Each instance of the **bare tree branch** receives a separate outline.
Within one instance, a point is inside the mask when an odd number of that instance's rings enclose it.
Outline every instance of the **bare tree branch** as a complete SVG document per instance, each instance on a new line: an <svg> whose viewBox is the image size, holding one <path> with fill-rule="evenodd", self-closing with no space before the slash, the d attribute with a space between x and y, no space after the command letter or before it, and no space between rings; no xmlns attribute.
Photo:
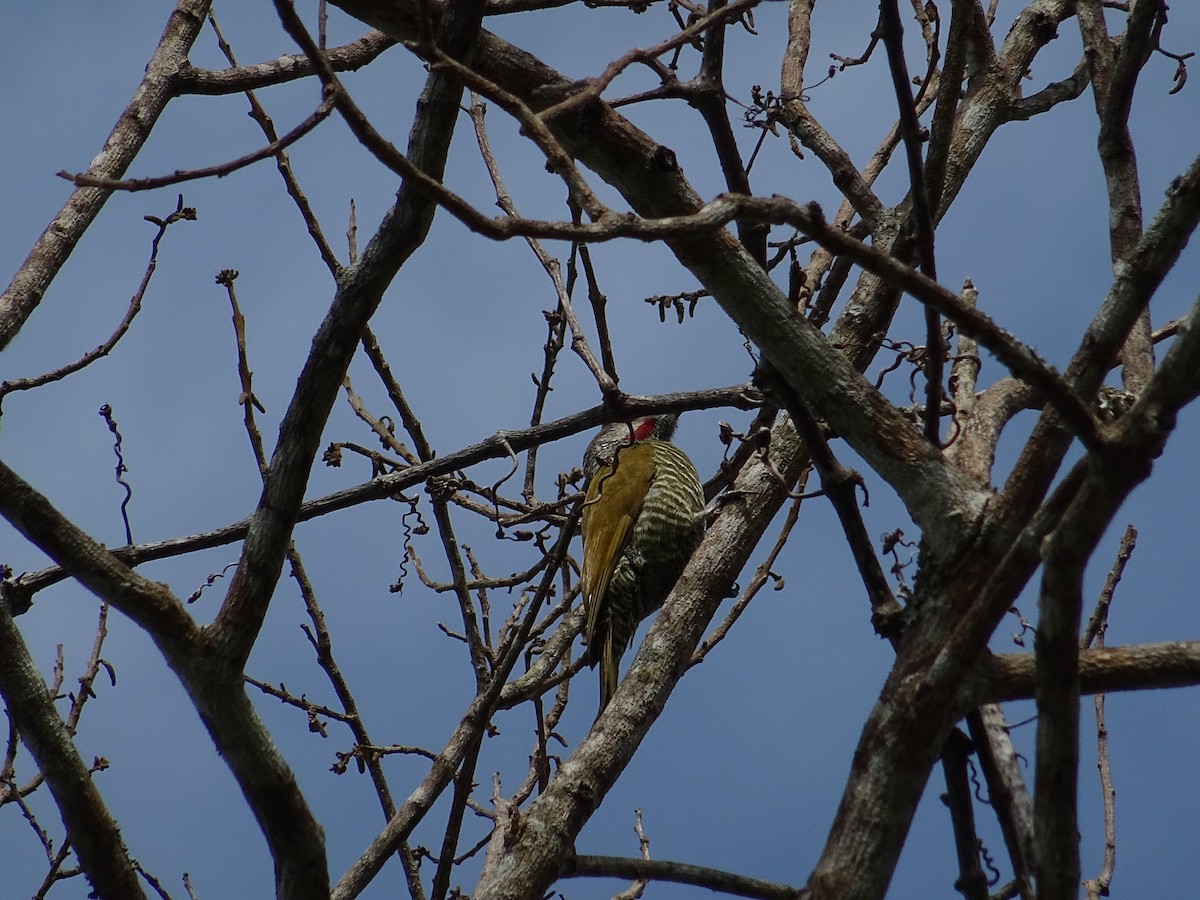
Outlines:
<svg viewBox="0 0 1200 900"><path fill-rule="evenodd" d="M208 0L179 0L169 19L162 37L146 69L146 75L88 170L88 174L104 178L120 178L141 148L166 105L176 95L175 76L186 64L186 57L198 35L210 4ZM98 188L78 188L42 234L0 298L0 351L9 343L41 301L48 287L112 192Z"/></svg>
<svg viewBox="0 0 1200 900"><path fill-rule="evenodd" d="M1163 642L1159 643L1104 648L1082 651L1079 658L1079 682L1082 695L1194 686L1200 683L1200 642ZM993 702L1033 698L1034 658L1031 654L1006 654L993 657L980 675L977 697Z"/></svg>
<svg viewBox="0 0 1200 900"><path fill-rule="evenodd" d="M67 830L67 834L97 896L109 900L146 897L119 830L61 718L16 626L7 602L0 598L0 645L5 649L0 655L0 689L8 712L54 795Z"/></svg>
<svg viewBox="0 0 1200 900"><path fill-rule="evenodd" d="M299 511L324 424L362 332L381 299L383 289L407 257L422 242L432 220L433 206L424 193L403 187L392 212L359 261L340 283L328 314L316 338L281 428L257 511L252 516L241 559L224 604L211 627L213 638L234 660L247 658L265 615ZM462 87L431 73L422 110L413 127L411 153L418 167L435 179L440 176L458 108ZM479 9L463 4L448 15L441 37L455 52L464 53L471 47L481 16ZM328 67L287 0L279 0L277 7L287 29L319 67Z"/></svg>
<svg viewBox="0 0 1200 900"><path fill-rule="evenodd" d="M180 70L174 83L179 94L222 95L255 90L314 75L317 69L306 54L292 54L271 61L248 66L238 66L233 63L230 69L216 70L202 69L186 63ZM340 47L327 49L324 56L334 72L356 71L374 60L397 42L376 30L367 34L353 42Z"/></svg>
<svg viewBox="0 0 1200 900"><path fill-rule="evenodd" d="M302 522L367 502L392 498L394 494L423 483L430 478L448 474L486 460L507 456L510 451L520 452L538 445L572 436L614 418L613 413L602 404L558 420L531 428L500 432L464 449L304 503L300 507L295 521ZM623 414L629 416L730 406L743 409L754 409L761 401L751 384L741 384L729 387L646 397L625 395L622 400ZM236 542L248 536L251 519L246 519L207 532L145 544L108 550L114 558L130 566ZM60 565L21 576L4 583L17 615L26 611L32 594L68 577L70 573Z"/></svg>
<svg viewBox="0 0 1200 900"><path fill-rule="evenodd" d="M663 881L693 885L724 894L767 900L804 900L810 896L809 892L797 888L710 868L671 861L599 856L572 856L559 875L564 878L597 877L629 878L650 881Z"/></svg>

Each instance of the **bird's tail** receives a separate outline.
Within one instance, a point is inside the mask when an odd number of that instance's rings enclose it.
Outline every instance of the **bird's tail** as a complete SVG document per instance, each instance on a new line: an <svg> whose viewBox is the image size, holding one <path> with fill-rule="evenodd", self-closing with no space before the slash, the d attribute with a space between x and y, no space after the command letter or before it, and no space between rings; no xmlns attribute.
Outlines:
<svg viewBox="0 0 1200 900"><path fill-rule="evenodd" d="M616 651L616 647L611 635L607 635L603 642L600 655L600 713L604 710L618 687L619 664L620 656Z"/></svg>

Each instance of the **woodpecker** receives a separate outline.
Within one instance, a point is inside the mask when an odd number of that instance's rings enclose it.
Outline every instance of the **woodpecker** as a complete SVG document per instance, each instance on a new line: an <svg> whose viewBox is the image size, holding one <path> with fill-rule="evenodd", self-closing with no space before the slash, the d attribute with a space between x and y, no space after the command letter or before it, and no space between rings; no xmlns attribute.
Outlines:
<svg viewBox="0 0 1200 900"><path fill-rule="evenodd" d="M583 460L587 480L581 527L584 547L581 580L586 615L585 632L588 665L600 667L600 711L604 709L618 686L618 665L640 622L662 605L704 534L703 490L695 467L685 453L669 441L677 425L677 415L661 415L606 425L589 444Z"/></svg>

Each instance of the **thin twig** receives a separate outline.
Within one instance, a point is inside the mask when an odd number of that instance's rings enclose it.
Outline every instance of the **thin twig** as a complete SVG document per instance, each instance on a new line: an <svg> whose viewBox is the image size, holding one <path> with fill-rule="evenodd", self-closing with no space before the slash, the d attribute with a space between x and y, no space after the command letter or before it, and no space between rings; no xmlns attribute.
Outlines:
<svg viewBox="0 0 1200 900"><path fill-rule="evenodd" d="M176 97L174 80L180 69L187 66L187 56L203 25L204 17L210 5L209 0L177 0L153 56L145 68L145 76L88 169L88 174L106 178L120 178L146 141L167 104ZM43 232L8 286L0 296L0 350L4 349L36 308L85 232L95 220L111 193L98 188L77 188Z"/></svg>
<svg viewBox="0 0 1200 900"><path fill-rule="evenodd" d="M529 236L526 241L541 266L551 280L558 298L558 313L562 315L571 331L571 348L583 361L596 380L604 397L613 396L618 390L615 377L601 365L591 350L581 325L574 311L569 293L563 281L559 263L548 254L541 242ZM484 108L474 96L470 112L480 150L494 187L498 205L505 214L515 218L519 216L515 204L506 189L491 149L484 125Z"/></svg>
<svg viewBox="0 0 1200 900"><path fill-rule="evenodd" d="M772 571L775 562L785 546L795 525L798 521L802 498L796 497L791 502L775 543L721 623L707 636L703 639L692 656L690 665L698 665L722 641L755 596L769 581L775 591L784 589L784 580ZM808 469L801 476L798 488L802 491L807 482Z"/></svg>
<svg viewBox="0 0 1200 900"><path fill-rule="evenodd" d="M650 860L650 842L643 828L642 808L635 808L635 819L634 830L639 842L640 859ZM632 883L629 888L614 895L613 900L640 900L649 884L649 879L639 878Z"/></svg>
<svg viewBox="0 0 1200 900"><path fill-rule="evenodd" d="M1105 835L1104 854L1101 870L1097 876L1083 883L1089 900L1108 896L1115 865L1116 850L1115 831L1115 793L1108 750L1108 733L1105 716L1105 693L1098 693L1093 697L1096 723L1098 763L1102 798ZM1129 524L1122 538L1117 555L1094 611L1080 640L1080 646L1085 649L1092 646L1103 649L1109 610L1117 585L1136 546L1137 531Z"/></svg>
<svg viewBox="0 0 1200 900"><path fill-rule="evenodd" d="M250 116L259 126L266 137L276 148L274 154L278 170L289 194L301 215L306 227L330 273L336 278L341 270L341 266L323 233L310 202L300 186L287 155L284 151L287 145L280 140L273 122L252 90L246 89L245 95L250 105ZM232 50L220 30L214 15L210 9L209 20L212 28L217 37L220 48L232 66L236 67L237 63ZM313 116L327 116L333 107L327 96ZM325 2L321 0L321 24L323 29ZM324 44L322 32L322 49Z"/></svg>
<svg viewBox="0 0 1200 900"><path fill-rule="evenodd" d="M150 257L138 288L132 297L124 317L115 330L106 341L74 362L37 377L20 379L12 381L0 381L0 403L8 393L36 388L61 379L82 369L99 359L108 355L123 336L127 333L140 310L151 279L156 270L159 245L169 226L178 221L194 221L197 217L195 208L183 206L183 196L179 195L176 209L164 218L146 215L145 219L158 227L158 232L152 240Z"/></svg>
<svg viewBox="0 0 1200 900"><path fill-rule="evenodd" d="M237 300L234 283L239 274L236 270L225 269L216 275L216 282L225 287L231 304L237 359L238 374L241 390L238 401L243 410L243 422L261 478L266 478L268 471L268 463L264 443L254 415L255 408L265 414L266 410L253 392L252 372L249 366L246 338L245 320Z"/></svg>
<svg viewBox="0 0 1200 900"><path fill-rule="evenodd" d="M933 281L937 280L934 246L934 224L921 149L923 138L912 93L903 48L903 32L897 0L883 0L880 7L880 23L898 105L911 187L912 216L916 227L916 241L921 270ZM939 313L927 305L925 309L926 339L925 365L926 387L925 437L932 443L940 446L940 417L943 371L945 356ZM940 192L940 184L935 188Z"/></svg>
<svg viewBox="0 0 1200 900"><path fill-rule="evenodd" d="M78 187L92 187L110 191L135 192L156 189L189 181L212 177L224 177L261 160L276 156L282 151L310 132L330 115L334 108L332 98L326 97L307 118L282 137L256 150L226 162L189 170L179 170L168 175L120 180L84 173L57 172L57 176L73 183Z"/></svg>
<svg viewBox="0 0 1200 900"><path fill-rule="evenodd" d="M120 513L127 545L131 545L133 541L128 511L128 506L132 498L133 492L132 487L124 476L128 472L123 453L123 439L113 414L111 405L106 403L100 407L99 414L105 421L108 428L114 437L113 451L116 458L115 475L115 480L123 488L124 496L120 505Z"/></svg>

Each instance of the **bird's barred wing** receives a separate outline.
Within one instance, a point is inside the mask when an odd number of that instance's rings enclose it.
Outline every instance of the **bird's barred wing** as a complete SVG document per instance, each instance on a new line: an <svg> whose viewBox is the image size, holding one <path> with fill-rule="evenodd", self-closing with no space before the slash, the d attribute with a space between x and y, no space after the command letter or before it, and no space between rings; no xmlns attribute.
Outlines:
<svg viewBox="0 0 1200 900"><path fill-rule="evenodd" d="M647 444L635 444L620 449L613 465L602 467L588 486L581 525L584 547L581 582L587 616L585 634L590 647L609 582L624 552L652 481L655 470L653 448Z"/></svg>

